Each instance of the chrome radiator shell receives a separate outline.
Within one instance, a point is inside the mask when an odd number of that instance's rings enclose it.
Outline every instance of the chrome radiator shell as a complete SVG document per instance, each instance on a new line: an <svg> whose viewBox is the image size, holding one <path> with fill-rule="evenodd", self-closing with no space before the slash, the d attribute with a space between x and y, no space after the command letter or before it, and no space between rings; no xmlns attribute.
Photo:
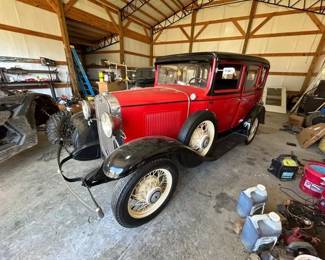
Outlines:
<svg viewBox="0 0 325 260"><path fill-rule="evenodd" d="M103 113L108 113L114 115L112 116L120 117L121 115L121 110L120 105L116 97L108 93L104 93L97 95L95 98L95 107L97 122L98 133L100 144L102 154L104 158L106 158L115 150L117 143L116 139L114 135L110 138L106 136L103 130L101 122L101 117Z"/></svg>

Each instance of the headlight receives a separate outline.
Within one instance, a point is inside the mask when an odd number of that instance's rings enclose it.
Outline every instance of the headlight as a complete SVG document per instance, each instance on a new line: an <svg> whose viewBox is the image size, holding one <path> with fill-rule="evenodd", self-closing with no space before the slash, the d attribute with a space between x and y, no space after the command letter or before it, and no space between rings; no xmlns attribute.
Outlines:
<svg viewBox="0 0 325 260"><path fill-rule="evenodd" d="M91 118L91 109L89 103L86 101L84 100L81 102L82 106L82 111L85 119L87 120Z"/></svg>
<svg viewBox="0 0 325 260"><path fill-rule="evenodd" d="M101 125L104 132L107 137L111 137L112 135L113 129L113 125L114 123L111 115L106 112L107 113L103 113L101 117Z"/></svg>

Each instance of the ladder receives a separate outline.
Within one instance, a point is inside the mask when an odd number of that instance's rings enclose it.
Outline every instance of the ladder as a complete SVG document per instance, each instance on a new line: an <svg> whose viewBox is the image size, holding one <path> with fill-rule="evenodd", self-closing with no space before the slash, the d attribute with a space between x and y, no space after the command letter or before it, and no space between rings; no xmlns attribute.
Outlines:
<svg viewBox="0 0 325 260"><path fill-rule="evenodd" d="M70 46L74 63L80 90L81 90L84 96L84 97L91 96L95 96L95 94L91 84L85 71L81 62L78 54L74 46Z"/></svg>

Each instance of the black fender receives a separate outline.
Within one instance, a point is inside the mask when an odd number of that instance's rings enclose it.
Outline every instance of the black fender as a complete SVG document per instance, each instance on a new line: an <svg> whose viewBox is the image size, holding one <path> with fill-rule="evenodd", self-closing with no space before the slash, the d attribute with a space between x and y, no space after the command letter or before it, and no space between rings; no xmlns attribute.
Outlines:
<svg viewBox="0 0 325 260"><path fill-rule="evenodd" d="M266 123L265 122L265 108L263 104L259 103L252 109L252 110L249 114L247 118L248 119L253 119L258 118L259 122L262 124Z"/></svg>
<svg viewBox="0 0 325 260"><path fill-rule="evenodd" d="M190 130L197 118L201 117L203 115L208 115L213 123L214 123L216 132L217 132L217 120L214 114L210 111L206 110L201 110L203 111L197 111L191 114L187 119L183 125L179 133L178 138L178 139L181 143L186 144L188 140L188 134Z"/></svg>
<svg viewBox="0 0 325 260"><path fill-rule="evenodd" d="M103 170L106 176L110 178L117 179L124 177L135 171L140 167L153 159L162 158L168 158L179 162L186 167L194 167L200 164L205 159L203 157L189 147L172 138L166 137L144 137L132 141L119 147L109 157L104 160L103 166Z"/></svg>
<svg viewBox="0 0 325 260"><path fill-rule="evenodd" d="M72 116L72 122L75 128L74 132L72 136L72 142L74 149L72 154L74 159L82 161L97 159L101 157L101 153L98 134L97 125L95 121L88 121L83 118L82 111Z"/></svg>

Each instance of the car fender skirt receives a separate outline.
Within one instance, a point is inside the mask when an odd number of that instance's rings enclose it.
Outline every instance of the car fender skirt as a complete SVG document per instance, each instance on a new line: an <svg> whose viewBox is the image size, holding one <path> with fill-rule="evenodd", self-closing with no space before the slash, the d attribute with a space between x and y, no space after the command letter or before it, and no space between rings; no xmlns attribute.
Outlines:
<svg viewBox="0 0 325 260"><path fill-rule="evenodd" d="M174 139L166 137L143 137L130 142L118 148L107 158L105 160L103 164L103 171L107 177L116 179L124 177L135 171L135 170L153 159L160 158L168 158L173 160L177 160L186 167L194 167L200 164L204 159L203 157L193 150Z"/></svg>

